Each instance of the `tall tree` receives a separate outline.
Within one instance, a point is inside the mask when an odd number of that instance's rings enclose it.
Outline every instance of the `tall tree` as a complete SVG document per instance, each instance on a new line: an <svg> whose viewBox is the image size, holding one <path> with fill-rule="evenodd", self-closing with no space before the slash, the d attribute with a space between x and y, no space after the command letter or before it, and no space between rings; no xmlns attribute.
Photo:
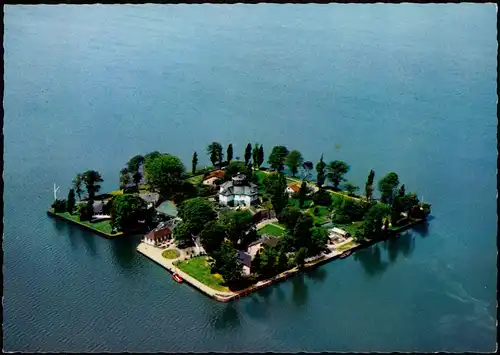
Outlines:
<svg viewBox="0 0 500 355"><path fill-rule="evenodd" d="M271 154L269 155L268 162L271 168L279 172L283 171L285 160L288 154L288 149L284 146L275 146L272 150Z"/></svg>
<svg viewBox="0 0 500 355"><path fill-rule="evenodd" d="M208 153L210 157L210 161L211 161L213 166L216 166L216 163L218 163L220 169L221 165L222 167L223 153L223 149L221 144L217 142L212 142L207 148L207 153Z"/></svg>
<svg viewBox="0 0 500 355"><path fill-rule="evenodd" d="M304 266L305 262L306 255L307 253L307 249L303 247L299 249L295 255L295 264L296 264L298 268L302 268Z"/></svg>
<svg viewBox="0 0 500 355"><path fill-rule="evenodd" d="M134 171L133 177L132 175L133 179L133 180L136 185L137 189L139 189L139 185L142 178L142 174L138 171L136 171L135 173Z"/></svg>
<svg viewBox="0 0 500 355"><path fill-rule="evenodd" d="M303 162L303 158L301 153L300 152L296 150L292 150L286 157L285 163L292 173L292 176L295 176L297 173L299 168Z"/></svg>
<svg viewBox="0 0 500 355"><path fill-rule="evenodd" d="M294 244L296 249L300 249L302 247L308 247L310 243L311 231L313 227L313 219L311 215L307 214L303 214L297 221L293 233Z"/></svg>
<svg viewBox="0 0 500 355"><path fill-rule="evenodd" d="M258 157L258 163L257 165L259 169L261 169L260 168L264 162L264 151L262 143L259 148Z"/></svg>
<svg viewBox="0 0 500 355"><path fill-rule="evenodd" d="M200 235L200 241L203 247L208 254L212 256L221 246L224 239L226 235L226 229L224 225L218 221L213 220L208 222L204 227Z"/></svg>
<svg viewBox="0 0 500 355"><path fill-rule="evenodd" d="M94 200L96 193L100 191L101 185L98 183L103 182L103 180L101 176L98 172L93 170L88 170L90 171L85 171L83 174L82 179L86 187L89 198L89 200Z"/></svg>
<svg viewBox="0 0 500 355"><path fill-rule="evenodd" d="M270 189L271 199L272 204L275 211L277 215L279 215L288 202L288 195L286 191L287 184L285 176L282 174L278 174L278 179L275 179L272 184Z"/></svg>
<svg viewBox="0 0 500 355"><path fill-rule="evenodd" d="M233 158L233 148L232 144L229 144L227 150L227 163L229 164Z"/></svg>
<svg viewBox="0 0 500 355"><path fill-rule="evenodd" d="M339 185L341 181L345 180L343 176L348 172L350 168L348 164L343 161L337 160L330 162L327 168L327 175L326 175L328 179L332 184L335 189L338 189L338 185Z"/></svg>
<svg viewBox="0 0 500 355"><path fill-rule="evenodd" d="M374 190L373 185L375 173L373 169L371 169L365 185L365 192L366 200L369 202L371 202L373 198L373 192Z"/></svg>
<svg viewBox="0 0 500 355"><path fill-rule="evenodd" d="M251 159L252 151L252 147L251 143L248 143L245 149L244 157L245 161L245 165L248 165Z"/></svg>
<svg viewBox="0 0 500 355"><path fill-rule="evenodd" d="M378 186L381 193L381 201L385 203L392 204L393 198L395 194L397 188L399 184L399 180L398 175L394 172L390 172L379 181Z"/></svg>
<svg viewBox="0 0 500 355"><path fill-rule="evenodd" d="M246 210L240 211L230 211L224 214L220 218L220 222L226 229L229 240L236 246L239 241L243 239L245 234L252 224L252 215L250 211Z"/></svg>
<svg viewBox="0 0 500 355"><path fill-rule="evenodd" d="M303 180L299 191L299 207L302 208L303 208L306 197L308 191L307 183L304 181Z"/></svg>
<svg viewBox="0 0 500 355"><path fill-rule="evenodd" d="M169 198L180 189L181 183L181 177L185 170L184 166L179 158L170 154L162 154L151 159L147 159L145 163L145 172L147 172L148 180L149 183L153 189L158 190L164 198Z"/></svg>
<svg viewBox="0 0 500 355"><path fill-rule="evenodd" d="M143 161L144 167L144 175L145 179L149 184L149 180L148 173L146 167L148 163L149 162L162 155L161 153L157 151L154 151L149 153L144 156L144 163Z"/></svg>
<svg viewBox="0 0 500 355"><path fill-rule="evenodd" d="M75 194L74 189L70 189L68 195L66 209L70 214L73 214L73 211L76 203L75 198Z"/></svg>
<svg viewBox="0 0 500 355"><path fill-rule="evenodd" d="M192 173L193 175L196 174L196 170L198 162L198 156L196 150L193 154L192 161Z"/></svg>
<svg viewBox="0 0 500 355"><path fill-rule="evenodd" d="M259 145L256 143L254 146L252 153L253 166L256 167L258 166L259 150Z"/></svg>
<svg viewBox="0 0 500 355"><path fill-rule="evenodd" d="M326 246L328 241L328 233L326 229L325 228L317 227L313 227L311 230L311 237L308 249L309 250L311 255L316 255L325 249Z"/></svg>
<svg viewBox="0 0 500 355"><path fill-rule="evenodd" d="M138 226L139 221L146 219L146 214L147 206L145 201L137 195L123 194L118 196L113 199L112 214L111 216L113 225L119 230L126 231Z"/></svg>
<svg viewBox="0 0 500 355"><path fill-rule="evenodd" d="M401 197L405 196L406 192L405 191L405 186L403 183L399 190L398 195Z"/></svg>
<svg viewBox="0 0 500 355"><path fill-rule="evenodd" d="M242 265L237 258L237 252L233 246L229 243L224 242L219 250L215 253L214 257L215 261L215 269L223 278L226 283L231 283L240 279L242 270Z"/></svg>
<svg viewBox="0 0 500 355"><path fill-rule="evenodd" d="M180 245L191 245L193 244L193 240L189 224L184 221L183 221L178 224L175 227L173 231L173 237L176 242Z"/></svg>
<svg viewBox="0 0 500 355"><path fill-rule="evenodd" d="M364 225L363 223L364 231L364 235L369 238L377 240L381 238L382 232L382 228L383 224L382 220L389 215L390 211L390 206L380 203L372 206L367 213L364 218Z"/></svg>
<svg viewBox="0 0 500 355"><path fill-rule="evenodd" d="M284 208L278 217L280 222L284 224L285 225L287 229L289 234L292 234L296 224L298 220L302 215L301 211L293 205L289 205Z"/></svg>
<svg viewBox="0 0 500 355"><path fill-rule="evenodd" d="M326 177L326 170L325 172L326 167L326 163L324 163L323 159L323 155L322 153L320 160L317 164L316 166L317 176L317 186L320 188L324 185Z"/></svg>
<svg viewBox="0 0 500 355"><path fill-rule="evenodd" d="M259 251L258 250L255 256L251 262L251 272L254 274L261 274L262 268L262 259Z"/></svg>
<svg viewBox="0 0 500 355"><path fill-rule="evenodd" d="M139 171L140 164L142 164L143 163L145 158L144 157L140 155L135 155L137 156L132 157L127 164L127 169L128 167L129 172L134 173Z"/></svg>
<svg viewBox="0 0 500 355"><path fill-rule="evenodd" d="M82 174L77 174L74 180L73 179L73 184L75 191L78 196L79 200L81 200L81 195L83 191L82 189L83 179Z"/></svg>
<svg viewBox="0 0 500 355"><path fill-rule="evenodd" d="M120 172L120 189L124 189L126 186L130 181L130 176L128 168L122 168Z"/></svg>
<svg viewBox="0 0 500 355"><path fill-rule="evenodd" d="M227 181L231 180L233 176L239 174L239 173L243 174L247 174L248 170L247 165L246 165L241 161L232 161L224 170L224 180Z"/></svg>
<svg viewBox="0 0 500 355"><path fill-rule="evenodd" d="M208 201L202 198L192 198L181 203L178 211L178 215L183 221L189 225L191 232L195 235L202 231L205 225L210 221L216 219L216 213L212 204Z"/></svg>

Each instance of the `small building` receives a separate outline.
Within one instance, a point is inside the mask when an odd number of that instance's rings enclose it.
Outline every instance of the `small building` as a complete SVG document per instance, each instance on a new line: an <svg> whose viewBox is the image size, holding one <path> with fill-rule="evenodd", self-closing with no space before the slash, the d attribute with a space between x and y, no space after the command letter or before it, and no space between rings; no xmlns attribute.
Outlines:
<svg viewBox="0 0 500 355"><path fill-rule="evenodd" d="M172 228L163 226L155 229L150 232L144 236L143 242L150 245L156 246L165 241L168 240L172 233Z"/></svg>
<svg viewBox="0 0 500 355"><path fill-rule="evenodd" d="M160 197L158 193L140 193L139 196L142 199L147 203L148 208L151 208L155 206L158 202Z"/></svg>
<svg viewBox="0 0 500 355"><path fill-rule="evenodd" d="M289 195L291 195L300 191L301 186L297 184L294 184L287 186L286 191Z"/></svg>
<svg viewBox="0 0 500 355"><path fill-rule="evenodd" d="M220 179L223 179L224 175L224 171L222 170L217 170L212 172L203 179L203 184L206 185L215 185L215 182Z"/></svg>
<svg viewBox="0 0 500 355"><path fill-rule="evenodd" d="M220 186L219 197L219 204L223 206L237 206L241 205L250 206L251 204L255 204L258 200L258 186L253 183L248 181L245 175L241 174L232 177L232 180L225 183Z"/></svg>
<svg viewBox="0 0 500 355"><path fill-rule="evenodd" d="M331 229L328 231L330 240L331 239L346 239L350 237L350 234L347 232L339 228L333 227L335 228Z"/></svg>
<svg viewBox="0 0 500 355"><path fill-rule="evenodd" d="M256 241L250 243L247 250L237 250L237 256L238 260L243 264L243 272L245 275L249 275L251 271L251 265L252 261L255 257L258 252L261 253L263 250L264 245L275 246L278 244L278 238L271 236L264 236Z"/></svg>

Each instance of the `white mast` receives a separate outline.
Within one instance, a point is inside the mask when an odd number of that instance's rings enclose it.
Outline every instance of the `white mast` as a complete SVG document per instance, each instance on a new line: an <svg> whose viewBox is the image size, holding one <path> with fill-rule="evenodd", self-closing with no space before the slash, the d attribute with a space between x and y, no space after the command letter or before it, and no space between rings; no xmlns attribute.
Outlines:
<svg viewBox="0 0 500 355"><path fill-rule="evenodd" d="M54 185L54 200L57 200L57 191L58 191L60 187L58 185L57 188L55 182Z"/></svg>

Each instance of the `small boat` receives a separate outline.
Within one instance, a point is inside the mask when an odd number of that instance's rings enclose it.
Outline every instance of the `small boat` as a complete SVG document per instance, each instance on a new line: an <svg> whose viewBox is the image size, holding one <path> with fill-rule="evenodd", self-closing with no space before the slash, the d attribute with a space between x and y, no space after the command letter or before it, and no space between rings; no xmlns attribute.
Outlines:
<svg viewBox="0 0 500 355"><path fill-rule="evenodd" d="M172 276L175 281L179 283L183 282L183 280L178 274L174 273Z"/></svg>
<svg viewBox="0 0 500 355"><path fill-rule="evenodd" d="M352 251L347 251L340 255L340 258L345 258L351 255L352 253Z"/></svg>

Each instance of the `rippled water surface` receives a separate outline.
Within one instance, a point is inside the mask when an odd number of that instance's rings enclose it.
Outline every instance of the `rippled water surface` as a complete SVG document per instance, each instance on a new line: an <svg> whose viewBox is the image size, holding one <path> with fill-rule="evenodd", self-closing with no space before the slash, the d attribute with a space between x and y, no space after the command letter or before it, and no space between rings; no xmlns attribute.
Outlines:
<svg viewBox="0 0 500 355"><path fill-rule="evenodd" d="M4 309L4 349L12 351L399 351L493 351L495 346L496 284L496 11L494 5L289 5L5 6L5 76ZM260 142L268 153L271 145L284 144L302 151L306 158L316 162L323 152L327 160L342 159L352 164L349 180L362 187L371 167L379 176L395 170L406 187L434 205L430 223L395 242L378 245L230 304L218 304L188 286L176 284L165 271L135 251L138 238L110 241L49 218L45 212L52 199L52 186L55 181L65 195L75 173L91 168L102 172L105 191L117 187L121 167L133 155L158 150L177 154L189 166L194 149L206 164L205 145L213 140L232 144L240 157L247 142Z"/></svg>

